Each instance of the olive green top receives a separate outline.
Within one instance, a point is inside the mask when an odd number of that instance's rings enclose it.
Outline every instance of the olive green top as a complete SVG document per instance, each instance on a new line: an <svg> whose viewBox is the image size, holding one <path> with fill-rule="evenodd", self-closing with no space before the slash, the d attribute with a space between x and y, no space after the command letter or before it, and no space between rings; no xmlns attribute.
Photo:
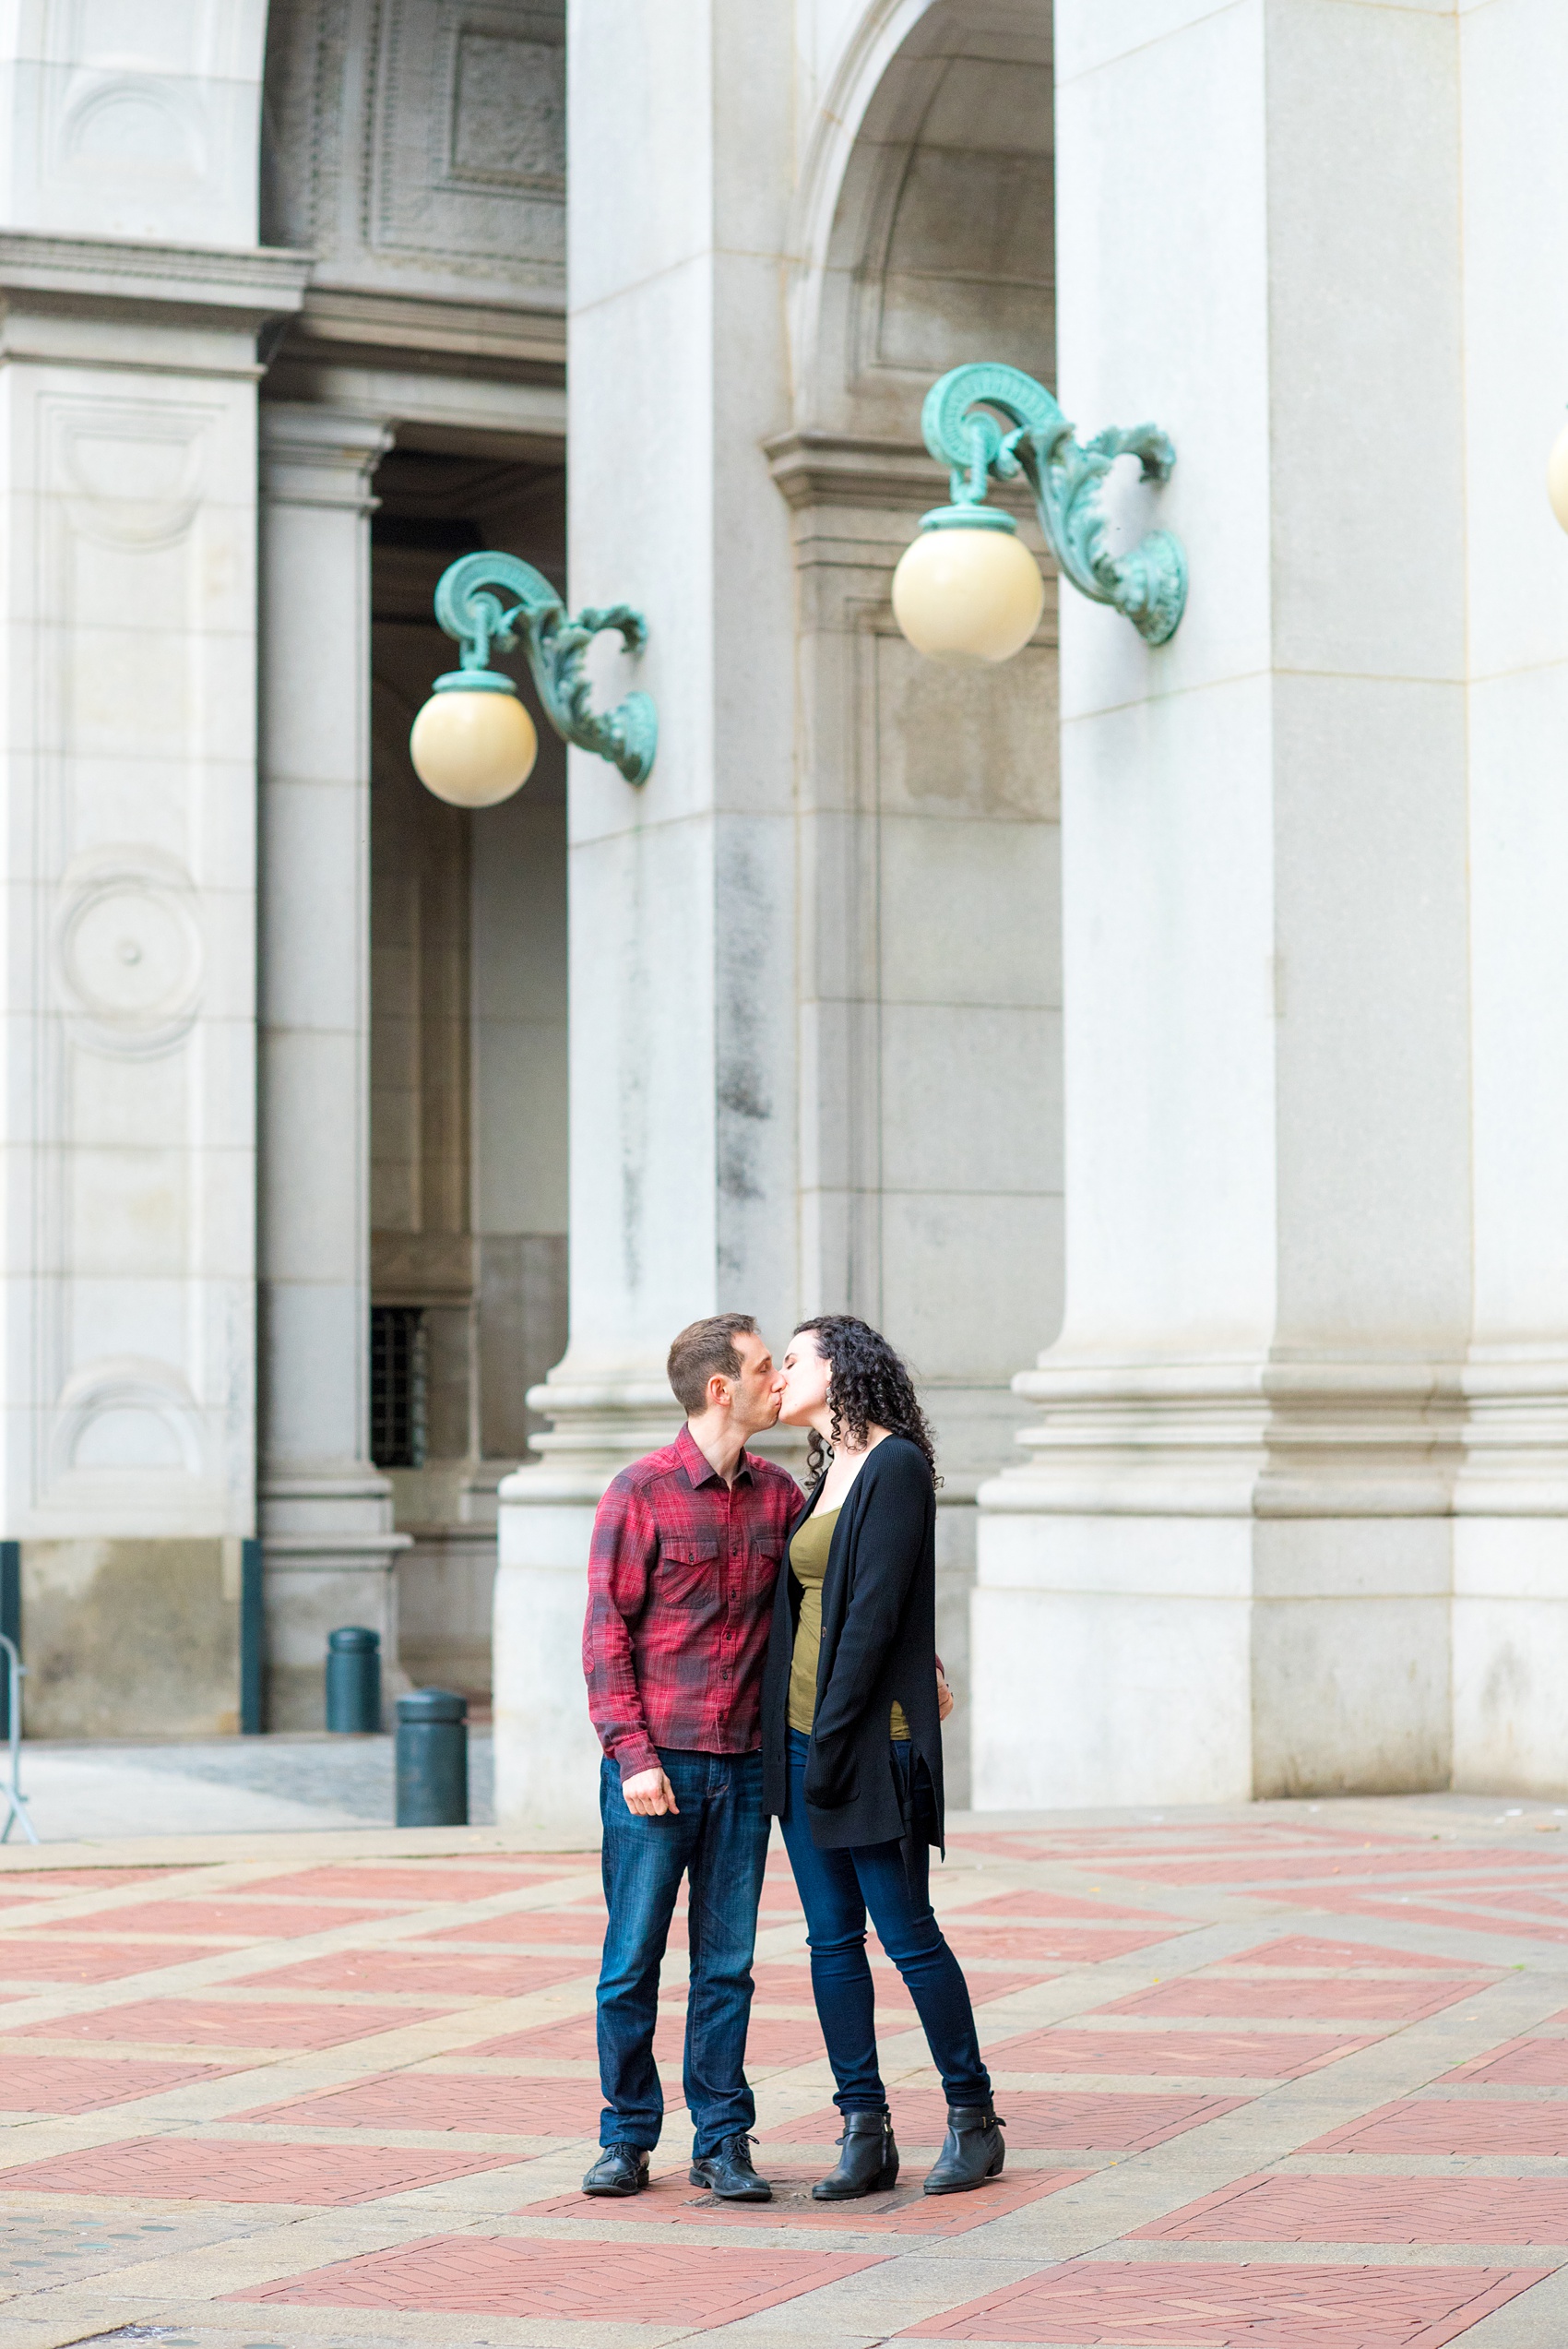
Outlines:
<svg viewBox="0 0 1568 2349"><path fill-rule="evenodd" d="M813 1727L821 1635L822 1590L839 1508L815 1512L802 1524L790 1541L788 1560L803 1592L792 1655L788 1702L789 1727L807 1735ZM891 1707L890 1736L893 1741L909 1742L909 1733L903 1709L896 1700Z"/></svg>

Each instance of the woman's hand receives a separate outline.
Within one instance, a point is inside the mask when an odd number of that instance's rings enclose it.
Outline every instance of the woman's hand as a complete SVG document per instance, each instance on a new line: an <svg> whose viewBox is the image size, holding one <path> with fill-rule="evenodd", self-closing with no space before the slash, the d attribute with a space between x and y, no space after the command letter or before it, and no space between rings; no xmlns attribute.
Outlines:
<svg viewBox="0 0 1568 2349"><path fill-rule="evenodd" d="M936 1674L937 1696L939 1721L944 1721L955 1708L956 1699L939 1665Z"/></svg>

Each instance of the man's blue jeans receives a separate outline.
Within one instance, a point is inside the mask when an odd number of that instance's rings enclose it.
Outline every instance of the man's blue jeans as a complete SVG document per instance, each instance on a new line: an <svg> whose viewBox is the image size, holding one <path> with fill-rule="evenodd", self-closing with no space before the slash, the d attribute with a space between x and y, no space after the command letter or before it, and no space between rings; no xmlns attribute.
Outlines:
<svg viewBox="0 0 1568 2349"><path fill-rule="evenodd" d="M806 1919L814 2000L837 2088L834 2101L842 2112L880 2108L887 2102L876 2049L873 1978L865 1949L868 1908L883 1949L896 1964L920 2017L950 2106L988 2104L992 2084L981 2057L966 1979L932 1913L928 1891L929 1848L921 1839L826 1850L814 1846L805 1811L803 1779L810 1742L790 1729L789 1803L782 1823L783 1834ZM890 1744L890 1761L908 1800L910 1748Z"/></svg>
<svg viewBox="0 0 1568 2349"><path fill-rule="evenodd" d="M603 2095L600 2144L624 2143L652 2151L661 2132L663 2096L653 2055L659 1970L682 1876L690 1878L688 1925L691 1969L684 2047L683 2092L694 2127L694 2159L712 2154L726 2137L752 2128L756 2115L742 2065L753 1988L751 1968L770 1823L763 1812L761 1753L719 1756L662 1748L659 1757L675 1795L677 1815L636 1817L626 1806L616 1765L606 1757L601 1768L602 1871L609 1921L598 1992L598 2045Z"/></svg>

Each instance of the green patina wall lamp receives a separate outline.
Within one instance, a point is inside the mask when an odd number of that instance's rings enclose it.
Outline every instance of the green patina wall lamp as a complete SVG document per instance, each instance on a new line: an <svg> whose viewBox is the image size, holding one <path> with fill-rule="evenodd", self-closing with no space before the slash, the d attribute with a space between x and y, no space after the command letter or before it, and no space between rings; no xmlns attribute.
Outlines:
<svg viewBox="0 0 1568 2349"><path fill-rule="evenodd" d="M1152 424L1103 430L1081 447L1052 395L1024 372L994 362L954 368L932 386L922 407L922 435L932 456L950 469L951 502L928 513L894 574L894 616L914 648L933 659L969 666L1010 660L1032 637L1043 611L1043 578L1006 511L987 503L991 482L1022 478L1032 495L1044 537L1062 572L1085 596L1120 611L1151 647L1173 637L1186 606L1187 564L1182 543L1170 530L1155 529L1126 553L1112 553L1100 495L1106 477L1119 457L1136 458L1146 481L1164 483L1176 461L1169 435ZM491 666L492 650L524 650L546 717L564 738L610 761L633 785L645 782L654 765L659 725L652 698L636 690L607 713L593 710L584 657L597 634L618 631L628 652L641 651L648 634L643 615L627 605L587 609L573 618L545 577L509 554L487 552L462 556L441 576L434 602L439 626L461 646L460 667L439 677L410 733L410 755L421 780L441 799L471 809L498 804L522 786L537 759L537 732L510 676ZM1568 434L1553 456L1553 505L1568 528Z"/></svg>
<svg viewBox="0 0 1568 2349"><path fill-rule="evenodd" d="M527 563L505 553L483 552L462 556L445 571L435 590L434 611L441 628L461 645L460 667L438 677L410 732L410 751L417 773L433 793L455 805L472 808L493 805L513 794L529 779L537 757L537 731L511 677L489 665L493 650L524 650L544 712L561 737L607 759L634 785L645 781L654 764L658 731L656 708L649 695L636 690L606 714L593 710L584 661L590 642L604 630L617 631L629 653L640 651L648 633L642 614L626 605L586 609L573 618L546 578Z"/></svg>
<svg viewBox="0 0 1568 2349"><path fill-rule="evenodd" d="M1012 516L986 502L991 482L1022 478L1032 495L1044 538L1062 572L1081 593L1123 614L1151 647L1173 637L1187 602L1187 564L1182 543L1170 530L1153 530L1127 553L1112 554L1100 494L1106 476L1121 456L1137 459L1146 481L1167 481L1176 459L1169 435L1152 424L1106 429L1080 447L1053 396L1027 374L1000 363L977 363L952 369L932 387L922 408L922 436L932 457L950 468L951 503L929 513L896 570L892 590L895 617L911 645L933 659L961 665L993 664L1012 658L1032 637L1043 609L1043 585L1038 565L1017 536Z"/></svg>

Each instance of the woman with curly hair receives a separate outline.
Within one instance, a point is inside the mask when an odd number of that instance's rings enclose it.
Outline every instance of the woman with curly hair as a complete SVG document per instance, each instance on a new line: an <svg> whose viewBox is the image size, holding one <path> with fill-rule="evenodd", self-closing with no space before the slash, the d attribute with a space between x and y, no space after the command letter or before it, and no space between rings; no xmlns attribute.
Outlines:
<svg viewBox="0 0 1568 2349"><path fill-rule="evenodd" d="M970 2190L1001 2174L1004 2151L964 1975L935 1919L928 1895L929 1846L943 1843L943 1775L934 1644L934 1462L931 1434L906 1365L880 1333L849 1316L821 1316L798 1327L776 1380L782 1424L811 1427L812 1491L791 1532L778 1585L762 1699L765 1810L778 1817L806 1917L814 1991L844 2126L837 2165L812 2189L817 2200L849 2199L892 2187L899 2163L876 2051L873 1982L865 1948L867 1910L916 2007L947 2096L947 2139L923 2188L929 2194Z"/></svg>

